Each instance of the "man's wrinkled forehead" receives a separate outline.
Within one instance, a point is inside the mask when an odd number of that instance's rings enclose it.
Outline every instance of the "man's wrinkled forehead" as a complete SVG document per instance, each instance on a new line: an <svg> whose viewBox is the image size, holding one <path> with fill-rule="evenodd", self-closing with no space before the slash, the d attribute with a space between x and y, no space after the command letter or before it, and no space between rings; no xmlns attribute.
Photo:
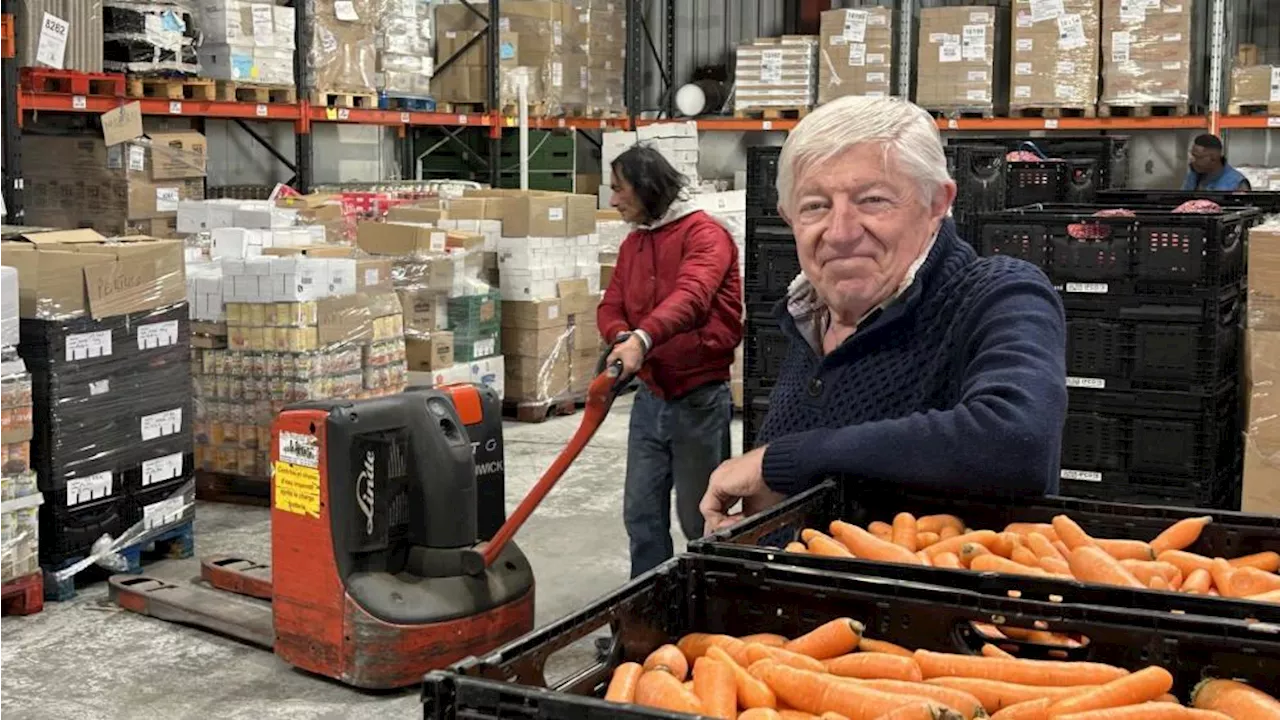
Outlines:
<svg viewBox="0 0 1280 720"><path fill-rule="evenodd" d="M893 184L895 161L887 145L878 143L859 143L827 156L814 158L797 163L797 180L794 191L799 195L823 188L830 189L856 177L856 184L878 183Z"/></svg>

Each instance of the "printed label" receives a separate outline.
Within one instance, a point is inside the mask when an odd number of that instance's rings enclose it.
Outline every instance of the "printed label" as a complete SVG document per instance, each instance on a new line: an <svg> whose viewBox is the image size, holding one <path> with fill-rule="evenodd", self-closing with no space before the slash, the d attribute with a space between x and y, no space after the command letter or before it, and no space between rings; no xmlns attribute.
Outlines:
<svg viewBox="0 0 1280 720"><path fill-rule="evenodd" d="M475 342L473 346L473 359L485 357L495 354L496 348L496 341L495 337Z"/></svg>
<svg viewBox="0 0 1280 720"><path fill-rule="evenodd" d="M105 471L87 477L70 479L66 481L67 501L67 507L72 507L95 500L110 497L113 493L113 472Z"/></svg>
<svg viewBox="0 0 1280 720"><path fill-rule="evenodd" d="M553 87L559 88L563 86L563 63L556 61L551 63L551 77Z"/></svg>
<svg viewBox="0 0 1280 720"><path fill-rule="evenodd" d="M179 334L178 320L147 324L138 327L137 336L137 345L139 350L145 350L174 345L178 342Z"/></svg>
<svg viewBox="0 0 1280 720"><path fill-rule="evenodd" d="M275 508L287 512L319 518L320 506L320 481L318 468L299 466L281 460L274 463L272 481Z"/></svg>
<svg viewBox="0 0 1280 720"><path fill-rule="evenodd" d="M1066 387L1071 388L1096 389L1106 389L1106 380L1101 378L1084 377L1066 376Z"/></svg>
<svg viewBox="0 0 1280 720"><path fill-rule="evenodd" d="M1087 43L1081 14L1063 14L1058 17L1059 37L1058 44L1060 48L1069 50L1083 48Z"/></svg>
<svg viewBox="0 0 1280 720"><path fill-rule="evenodd" d="M988 82L988 72L985 70L972 70L967 73L967 80L970 82Z"/></svg>
<svg viewBox="0 0 1280 720"><path fill-rule="evenodd" d="M886 57L884 53L868 53L865 57L866 64L885 64L886 60Z"/></svg>
<svg viewBox="0 0 1280 720"><path fill-rule="evenodd" d="M883 72L870 72L866 74L866 83L883 83L887 81L887 75Z"/></svg>
<svg viewBox="0 0 1280 720"><path fill-rule="evenodd" d="M1015 75L1031 75L1033 72L1031 62L1020 62L1015 64Z"/></svg>
<svg viewBox="0 0 1280 720"><path fill-rule="evenodd" d="M96 396L110 392L110 380L106 378L100 380L89 383L89 391L91 396Z"/></svg>
<svg viewBox="0 0 1280 720"><path fill-rule="evenodd" d="M548 210L548 220L552 222L558 222L564 220L564 210L560 207L550 207Z"/></svg>
<svg viewBox="0 0 1280 720"><path fill-rule="evenodd" d="M43 16L36 57L37 64L59 69L64 69L65 53L69 31L69 26L68 22L46 12Z"/></svg>
<svg viewBox="0 0 1280 720"><path fill-rule="evenodd" d="M71 361L110 356L113 350L111 330L68 335L66 341L65 361Z"/></svg>
<svg viewBox="0 0 1280 720"><path fill-rule="evenodd" d="M1127 24L1140 24L1145 22L1146 11L1144 3L1140 0L1121 0L1120 7L1120 22Z"/></svg>
<svg viewBox="0 0 1280 720"><path fill-rule="evenodd" d="M1076 94L1076 90L1073 86L1065 84L1055 84L1055 98L1063 100L1071 100Z"/></svg>
<svg viewBox="0 0 1280 720"><path fill-rule="evenodd" d="M984 102L989 101L988 91L979 89L977 90L970 90L966 91L966 100Z"/></svg>
<svg viewBox="0 0 1280 720"><path fill-rule="evenodd" d="M144 506L144 528L149 531L181 522L186 509L185 497L180 495L162 501Z"/></svg>
<svg viewBox="0 0 1280 720"><path fill-rule="evenodd" d="M986 27L978 25L966 25L963 29L962 44L963 58L967 60L983 60L986 56Z"/></svg>
<svg viewBox="0 0 1280 720"><path fill-rule="evenodd" d="M364 284L367 286L371 286L379 284L380 280L380 275L378 269L374 268L365 270L365 277Z"/></svg>
<svg viewBox="0 0 1280 720"><path fill-rule="evenodd" d="M939 63L949 63L960 62L962 58L960 45L948 42L941 45L939 49Z"/></svg>
<svg viewBox="0 0 1280 720"><path fill-rule="evenodd" d="M888 23L888 19L886 15L880 14L876 14L874 15L869 15L868 22L869 26L887 27Z"/></svg>
<svg viewBox="0 0 1280 720"><path fill-rule="evenodd" d="M1033 39L1029 38L1018 38L1016 45L1017 51L1022 52L1028 52L1033 50L1034 44Z"/></svg>
<svg viewBox="0 0 1280 720"><path fill-rule="evenodd" d="M766 50L761 53L761 65L760 78L763 83L777 83L781 82L782 76L783 54L781 50Z"/></svg>
<svg viewBox="0 0 1280 720"><path fill-rule="evenodd" d="M1060 479L1077 481L1094 482L1102 482L1102 474L1097 472L1063 469L1060 472Z"/></svg>
<svg viewBox="0 0 1280 720"><path fill-rule="evenodd" d="M133 171L140 172L145 170L146 150L142 145L130 145L128 149L128 170Z"/></svg>
<svg viewBox="0 0 1280 720"><path fill-rule="evenodd" d="M1061 60L1056 63L1056 72L1060 75L1074 75L1076 72L1076 63L1072 61L1067 61Z"/></svg>
<svg viewBox="0 0 1280 720"><path fill-rule="evenodd" d="M1018 12L1016 20L1016 24L1018 28L1029 28L1033 26L1032 16L1027 12Z"/></svg>
<svg viewBox="0 0 1280 720"><path fill-rule="evenodd" d="M144 487L161 482L179 477L182 472L184 461L184 454L180 452L142 462L142 483Z"/></svg>
<svg viewBox="0 0 1280 720"><path fill-rule="evenodd" d="M447 237L446 233L440 232L434 232L430 234L429 243L430 252L445 252L447 245Z"/></svg>
<svg viewBox="0 0 1280 720"><path fill-rule="evenodd" d="M274 33L273 6L266 4L250 4L253 33L258 46L269 46L274 45Z"/></svg>
<svg viewBox="0 0 1280 720"><path fill-rule="evenodd" d="M1182 34L1178 33L1170 33L1162 36L1162 41L1168 43L1178 43L1182 41Z"/></svg>
<svg viewBox="0 0 1280 720"><path fill-rule="evenodd" d="M182 408L176 408L170 410L142 417L140 423L142 440L146 441L177 433L181 430L182 422Z"/></svg>
<svg viewBox="0 0 1280 720"><path fill-rule="evenodd" d="M1271 68L1270 81L1270 102L1280 102L1280 66L1274 66Z"/></svg>
<svg viewBox="0 0 1280 720"><path fill-rule="evenodd" d="M550 304L547 309L547 316L548 320L556 320L559 316L559 308L558 304Z"/></svg>
<svg viewBox="0 0 1280 720"><path fill-rule="evenodd" d="M1033 22L1040 22L1055 19L1065 13L1063 0L1031 0L1031 14Z"/></svg>
<svg viewBox="0 0 1280 720"><path fill-rule="evenodd" d="M857 43L849 45L848 66L864 66L867 60L866 53L866 44Z"/></svg>
<svg viewBox="0 0 1280 720"><path fill-rule="evenodd" d="M178 208L179 196L179 190L175 187L169 188L156 188L156 208L157 212L176 212Z"/></svg>
<svg viewBox="0 0 1280 720"><path fill-rule="evenodd" d="M1168 71L1176 71L1181 69L1182 64L1178 61L1166 61L1162 63L1162 69Z"/></svg>
<svg viewBox="0 0 1280 720"><path fill-rule="evenodd" d="M949 36L945 33L931 33L929 36L929 42L932 44L947 43Z"/></svg>
<svg viewBox="0 0 1280 720"><path fill-rule="evenodd" d="M313 468L318 468L318 440L315 436L287 431L281 431L279 435L279 459L292 465Z"/></svg>
<svg viewBox="0 0 1280 720"><path fill-rule="evenodd" d="M551 22L552 28L552 37L553 45L558 46L562 44L563 34L561 21L556 20Z"/></svg>
<svg viewBox="0 0 1280 720"><path fill-rule="evenodd" d="M1114 31L1112 34L1112 46L1111 57L1112 61L1117 63L1128 62L1130 58L1131 36L1129 32L1125 31Z"/></svg>
<svg viewBox="0 0 1280 720"><path fill-rule="evenodd" d="M846 11L843 32L843 36L848 42L855 43L865 43L865 38L866 29L868 22L868 12L860 10L850 10Z"/></svg>
<svg viewBox="0 0 1280 720"><path fill-rule="evenodd" d="M1019 85L1014 87L1014 97L1020 99L1031 98L1031 86L1023 86Z"/></svg>
<svg viewBox="0 0 1280 720"><path fill-rule="evenodd" d="M356 22L360 19L355 9L353 0L335 0L334 5L334 11L336 19L348 22Z"/></svg>
<svg viewBox="0 0 1280 720"><path fill-rule="evenodd" d="M1107 294L1110 286L1106 283L1066 283L1065 290L1069 293L1096 294Z"/></svg>
<svg viewBox="0 0 1280 720"><path fill-rule="evenodd" d="M969 23L974 24L982 23L983 24L991 22L991 15L984 11L972 12L969 15Z"/></svg>

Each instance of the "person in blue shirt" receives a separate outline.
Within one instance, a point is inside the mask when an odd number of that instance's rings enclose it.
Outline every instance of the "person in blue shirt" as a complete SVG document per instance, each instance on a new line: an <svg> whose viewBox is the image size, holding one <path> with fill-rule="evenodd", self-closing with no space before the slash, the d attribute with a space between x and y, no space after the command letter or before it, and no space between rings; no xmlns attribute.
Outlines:
<svg viewBox="0 0 1280 720"><path fill-rule="evenodd" d="M1205 133L1195 138L1189 154L1189 168L1182 187L1183 191L1222 191L1231 192L1252 190L1249 181L1237 170L1226 162L1223 144L1217 136Z"/></svg>

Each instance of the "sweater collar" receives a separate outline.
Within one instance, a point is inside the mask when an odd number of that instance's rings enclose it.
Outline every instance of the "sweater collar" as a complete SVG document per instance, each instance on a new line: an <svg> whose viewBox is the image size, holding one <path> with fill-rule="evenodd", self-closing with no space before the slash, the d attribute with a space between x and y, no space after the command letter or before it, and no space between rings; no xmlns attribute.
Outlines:
<svg viewBox="0 0 1280 720"><path fill-rule="evenodd" d="M650 223L637 225L638 229L653 231L670 224L699 210L694 204L686 200L678 199L670 205L665 213L658 219Z"/></svg>

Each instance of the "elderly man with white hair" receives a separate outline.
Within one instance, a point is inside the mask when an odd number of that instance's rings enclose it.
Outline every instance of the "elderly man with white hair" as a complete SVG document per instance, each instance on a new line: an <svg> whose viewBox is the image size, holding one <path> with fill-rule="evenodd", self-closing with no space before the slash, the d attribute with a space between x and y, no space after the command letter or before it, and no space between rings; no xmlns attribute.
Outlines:
<svg viewBox="0 0 1280 720"><path fill-rule="evenodd" d="M802 271L775 312L790 344L753 450L722 464L713 474L701 505L708 532L739 520L729 511L741 499L745 515L754 513L831 476L869 480L927 491L1038 495L1057 491L1061 435L1066 410L1064 310L1056 290L1036 266L1006 257L981 258L957 233L948 212L956 195L934 120L918 106L895 98L845 97L820 107L796 125L780 153L777 182L780 213L793 231Z"/></svg>

